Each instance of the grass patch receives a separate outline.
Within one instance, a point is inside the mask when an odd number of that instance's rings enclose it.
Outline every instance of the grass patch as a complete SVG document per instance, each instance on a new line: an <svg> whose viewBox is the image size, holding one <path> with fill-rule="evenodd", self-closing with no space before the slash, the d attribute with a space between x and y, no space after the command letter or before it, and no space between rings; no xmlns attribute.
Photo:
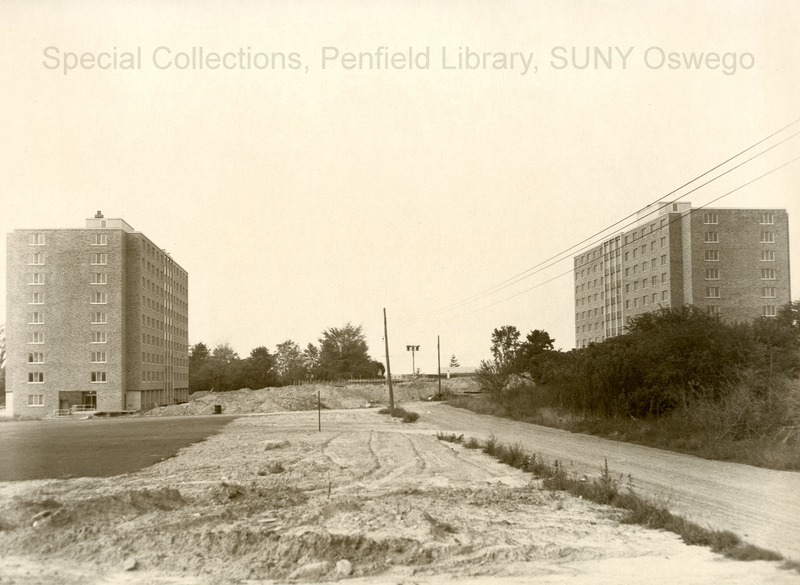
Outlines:
<svg viewBox="0 0 800 585"><path fill-rule="evenodd" d="M543 487L554 492L563 491L590 501L624 510L623 523L636 524L649 528L666 530L678 534L687 545L705 546L731 559L746 561L764 560L769 561L781 561L785 558L777 552L747 544L732 532L708 529L669 512L665 504L635 493L630 475L626 483L622 475L616 476L609 470L606 459L598 477L590 479L585 476L579 478L569 473L558 459L549 464L543 457L527 452L521 444L505 445L492 435L482 442L472 437L464 440L463 435L436 433L439 440L461 443L467 448L479 449L503 463L530 473L543 480ZM783 567L800 572L800 565L787 561Z"/></svg>
<svg viewBox="0 0 800 585"><path fill-rule="evenodd" d="M393 409L386 407L378 411L379 414L386 414L390 415L395 418L400 418L403 423L411 423L416 422L419 418L419 414L412 411L408 411L400 407L396 407Z"/></svg>
<svg viewBox="0 0 800 585"><path fill-rule="evenodd" d="M713 405L702 403L688 405L662 417L636 418L578 414L558 406L557 391L542 384L533 391L508 391L499 396L484 394L472 396L455 396L448 400L448 405L474 412L627 442L694 455L706 459L736 462L771 469L800 471L800 426L781 426L774 428L765 423L758 427L753 419L777 420L778 415L758 417L747 410L744 397L736 403L737 394L730 398L728 403ZM787 409L800 411L800 396L797 405Z"/></svg>

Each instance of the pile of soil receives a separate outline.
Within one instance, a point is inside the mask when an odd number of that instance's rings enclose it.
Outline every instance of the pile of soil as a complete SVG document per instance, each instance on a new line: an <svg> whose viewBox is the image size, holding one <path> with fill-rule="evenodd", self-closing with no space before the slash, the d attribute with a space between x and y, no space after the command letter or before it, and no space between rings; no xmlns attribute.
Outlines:
<svg viewBox="0 0 800 585"><path fill-rule="evenodd" d="M306 384L308 385L267 388L256 390L244 389L227 392L198 392L191 394L187 403L156 408L145 413L149 416L214 415L215 405L220 405L224 414L240 414L316 410L318 391L323 409L346 409L365 408L388 404L388 386L376 384L352 384L341 386L326 384ZM393 388L394 398L397 403L412 402L431 399L438 391L438 383L429 381L394 383ZM473 378L455 378L442 381L442 393L457 393L477 390L477 384Z"/></svg>

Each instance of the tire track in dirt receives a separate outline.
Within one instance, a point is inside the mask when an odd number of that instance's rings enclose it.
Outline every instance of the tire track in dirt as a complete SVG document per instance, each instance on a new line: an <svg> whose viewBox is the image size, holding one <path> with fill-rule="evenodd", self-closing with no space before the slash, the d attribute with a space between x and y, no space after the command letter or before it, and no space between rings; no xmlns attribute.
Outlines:
<svg viewBox="0 0 800 585"><path fill-rule="evenodd" d="M544 455L548 460L558 459L565 463L569 472L597 476L605 457L613 475L631 476L637 492L666 502L671 510L699 524L717 529L731 530L752 544L775 550L794 560L800 560L800 497L800 474L763 469L734 463L706 460L687 455L489 416L441 405L416 403L405 407L419 412L421 426L435 430L459 433L478 438L494 435L504 443L520 443L530 452Z"/></svg>

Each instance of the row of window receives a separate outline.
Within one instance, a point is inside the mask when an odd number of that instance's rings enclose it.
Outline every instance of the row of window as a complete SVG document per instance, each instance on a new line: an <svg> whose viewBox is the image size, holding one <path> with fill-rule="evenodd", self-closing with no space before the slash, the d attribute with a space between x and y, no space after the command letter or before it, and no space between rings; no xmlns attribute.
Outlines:
<svg viewBox="0 0 800 585"><path fill-rule="evenodd" d="M655 304L659 302L659 293L653 293L650 295L645 295L641 297L641 306L646 306L650 304ZM639 297L625 300L625 309L637 308L640 306ZM660 296L660 301L668 304L669 300L669 291L661 291Z"/></svg>
<svg viewBox="0 0 800 585"><path fill-rule="evenodd" d="M40 331L33 331L28 333L28 344L44 344L44 333ZM103 331L92 331L91 343L96 344L103 343L107 343L107 332Z"/></svg>
<svg viewBox="0 0 800 585"><path fill-rule="evenodd" d="M28 372L28 384L43 384L45 380L44 372ZM95 383L103 383L107 382L107 372L103 371L94 371L90 373L90 382Z"/></svg>
<svg viewBox="0 0 800 585"><path fill-rule="evenodd" d="M715 225L719 224L719 214L715 212L704 212L703 217L703 223L709 225ZM774 224L774 213L768 212L760 212L759 223L761 225L770 225Z"/></svg>
<svg viewBox="0 0 800 585"><path fill-rule="evenodd" d="M763 317L773 317L777 315L777 305L763 305L761 315ZM711 315L721 315L720 305L707 305L707 313Z"/></svg>
<svg viewBox="0 0 800 585"><path fill-rule="evenodd" d="M45 245L45 234L37 233L31 233L28 237L28 244L31 245L39 245L37 246ZM107 238L107 234L101 233L91 234L90 243L92 245L107 245L108 241Z"/></svg>

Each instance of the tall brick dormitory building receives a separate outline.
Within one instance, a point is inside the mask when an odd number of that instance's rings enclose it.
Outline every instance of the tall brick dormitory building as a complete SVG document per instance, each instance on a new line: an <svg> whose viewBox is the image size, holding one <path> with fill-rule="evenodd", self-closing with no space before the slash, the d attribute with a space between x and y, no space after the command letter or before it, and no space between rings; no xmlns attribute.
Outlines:
<svg viewBox="0 0 800 585"><path fill-rule="evenodd" d="M778 308L791 301L788 216L784 209L765 209L691 208L690 203L658 203L641 212L634 228L608 239L597 246L574 257L576 346L582 347L623 333L628 318L663 307L696 306L729 321L749 321L761 316L775 316Z"/></svg>
<svg viewBox="0 0 800 585"><path fill-rule="evenodd" d="M151 240L121 219L107 219L99 212L81 229L21 229L7 235L6 406L9 414L40 418L57 410L75 407L108 411L138 410L187 400L188 396L188 273Z"/></svg>

